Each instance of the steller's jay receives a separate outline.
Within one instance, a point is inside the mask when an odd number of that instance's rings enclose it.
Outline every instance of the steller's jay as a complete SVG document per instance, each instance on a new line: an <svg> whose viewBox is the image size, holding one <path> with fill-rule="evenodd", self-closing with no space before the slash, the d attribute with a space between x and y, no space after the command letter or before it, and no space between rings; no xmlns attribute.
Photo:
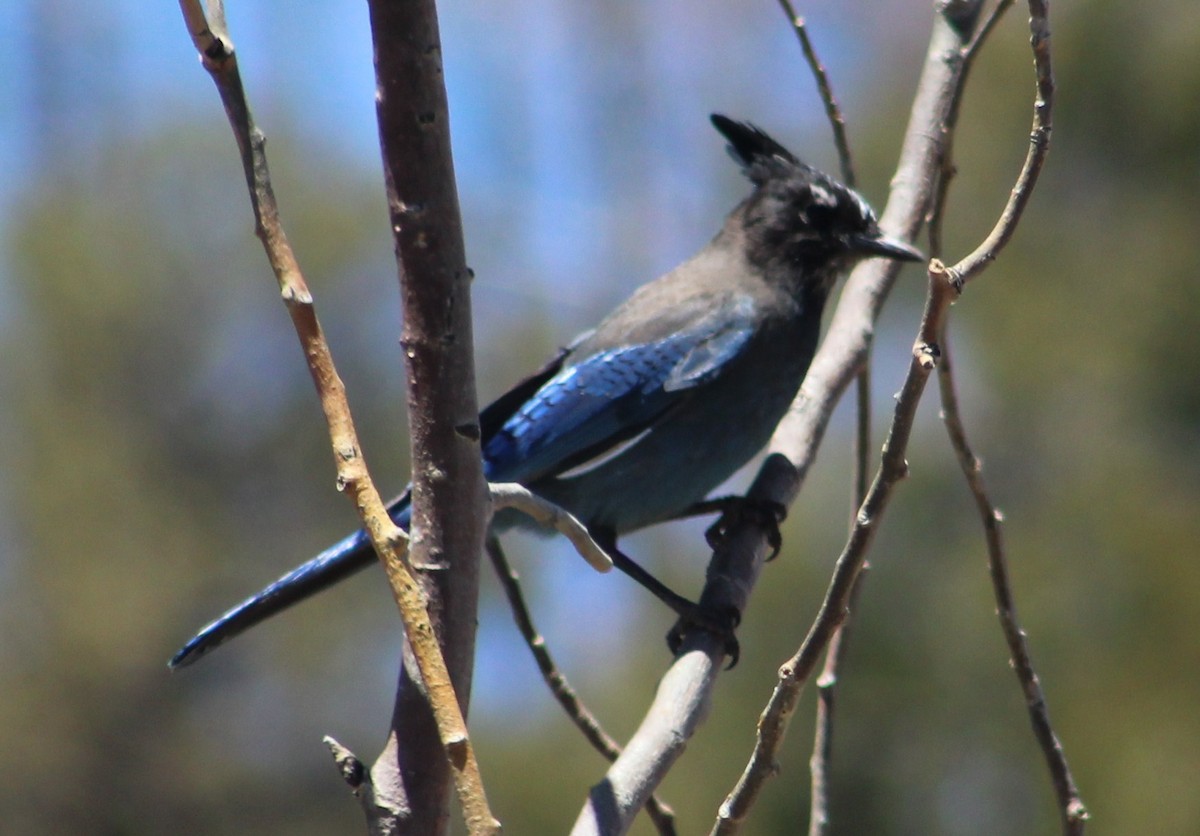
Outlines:
<svg viewBox="0 0 1200 836"><path fill-rule="evenodd" d="M728 216L721 231L696 255L666 275L640 288L592 331L583 334L542 369L491 404L480 415L485 478L495 482L517 482L574 514L621 567L684 616L692 606L616 550L616 536L685 514L764 446L798 391L816 348L824 305L837 276L862 257L877 256L912 262L923 257L914 247L882 236L873 211L857 193L805 164L755 126L713 114L712 121L755 189ZM376 562L367 535L359 530L207 625L170 660L171 667L186 666L244 629ZM389 511L401 527L408 528L410 509L408 492L391 504ZM517 522L515 512L499 512L493 527L502 530Z"/></svg>

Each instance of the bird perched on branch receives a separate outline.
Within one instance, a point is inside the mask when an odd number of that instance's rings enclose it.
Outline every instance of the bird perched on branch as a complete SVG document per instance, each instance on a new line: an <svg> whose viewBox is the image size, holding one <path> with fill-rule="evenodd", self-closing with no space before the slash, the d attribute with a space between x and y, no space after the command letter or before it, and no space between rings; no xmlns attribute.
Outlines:
<svg viewBox="0 0 1200 836"><path fill-rule="evenodd" d="M713 114L712 121L755 189L732 211L713 240L684 264L645 286L552 361L483 410L480 419L485 477L494 482L517 482L576 515L620 567L685 616L695 616L694 606L661 584L615 548L618 535L685 514L764 446L799 389L817 345L823 308L836 278L861 258L877 256L911 262L923 258L915 248L882 235L872 210L857 193L804 163L756 126ZM185 666L256 623L376 562L368 537L361 530L338 543L207 625L172 658L171 667ZM388 508L399 526L408 528L411 505L407 491ZM509 527L514 517L501 511L492 526Z"/></svg>

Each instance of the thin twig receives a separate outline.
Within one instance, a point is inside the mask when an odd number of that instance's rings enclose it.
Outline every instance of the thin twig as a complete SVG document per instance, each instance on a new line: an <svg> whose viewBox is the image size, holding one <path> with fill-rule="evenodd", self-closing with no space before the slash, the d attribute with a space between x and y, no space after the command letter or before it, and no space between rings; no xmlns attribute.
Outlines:
<svg viewBox="0 0 1200 836"><path fill-rule="evenodd" d="M819 682L819 697L812 755L810 761L811 783L810 816L810 836L825 834L829 822L828 775L832 752L834 704L838 668L845 646L843 639L848 625L844 622L832 639ZM842 180L852 188L857 184L843 115L834 95L827 71L817 55L808 33L804 19L795 12L790 0L780 0L780 5L796 33L805 59L816 82L832 131L840 163ZM866 494L870 470L871 401L870 390L870 355L868 351L856 380L856 404L857 426L852 508L856 510L861 504ZM856 583L854 599L862 583Z"/></svg>
<svg viewBox="0 0 1200 836"><path fill-rule="evenodd" d="M1000 217L989 234L974 251L950 268L958 284L963 285L978 275L993 261L1011 238L1031 197L1047 155L1052 131L1052 119L1055 88L1052 67L1051 45L1048 15L1049 0L1028 0L1030 15L1030 42L1034 60L1036 83L1033 123L1030 135L1030 143L1024 163Z"/></svg>
<svg viewBox="0 0 1200 836"><path fill-rule="evenodd" d="M759 720L754 751L738 783L721 806L712 834L733 834L739 829L766 781L775 771L776 756L803 688L838 626L843 622L854 584L896 485L907 475L907 464L904 458L918 405L926 382L939 357L936 341L942 321L958 292L941 263L935 261L930 265L928 295L909 371L898 397L882 460L846 545L836 563L831 581L811 629L796 654L779 668L779 680Z"/></svg>
<svg viewBox="0 0 1200 836"><path fill-rule="evenodd" d="M597 752L610 762L616 760L621 750L619 744L606 733L595 716L582 701L552 658L545 640L534 625L520 585L519 576L508 560L498 540L494 537L488 537L486 549L509 603L516 625L532 655L546 684L569 718ZM645 809L661 836L675 836L675 812L655 794L646 801Z"/></svg>
<svg viewBox="0 0 1200 836"><path fill-rule="evenodd" d="M571 542L579 555L597 571L603 573L610 571L613 567L612 559L592 537L585 527L574 515L557 505L534 494L522 485L515 483L489 483L490 496L495 510L510 508L520 511L541 526L556 530Z"/></svg>
<svg viewBox="0 0 1200 836"><path fill-rule="evenodd" d="M1061 744L1051 725L1047 703L1031 659L1025 635L1018 621L1001 532L1002 515L989 500L979 461L971 450L961 417L946 333L942 335L944 358L938 372L945 426L984 526L991 578L1002 630L1009 648L1012 665L1022 687L1034 732L1052 777L1065 835L1078 836L1084 832L1088 814L1072 775ZM1031 45L1034 53L1038 90L1031 141L1023 169L999 223L987 240L957 268L965 281L972 271L977 272L1007 241L1020 218L1048 150L1054 90L1046 3L1030 0ZM1010 2L1002 0L987 23L995 21ZM939 207L932 220L940 226L942 215ZM970 45L975 48L984 31Z"/></svg>
<svg viewBox="0 0 1200 836"><path fill-rule="evenodd" d="M326 417L336 462L338 487L350 495L386 571L424 681L429 692L438 730L470 821L496 823L488 807L466 726L427 612L424 593L407 566L407 536L391 520L369 474L355 431L346 393L316 315L312 297L282 227L268 169L263 135L254 124L220 2L209 5L215 17L208 19L199 0L179 0L184 19L203 64L217 86L240 151L256 223L256 233L263 244L302 347Z"/></svg>
<svg viewBox="0 0 1200 836"><path fill-rule="evenodd" d="M963 49L964 58L969 62L978 54L981 48L1005 14L1012 5L1015 0L1000 0L979 26L974 36Z"/></svg>
<svg viewBox="0 0 1200 836"><path fill-rule="evenodd" d="M828 832L831 823L829 798L835 712L839 670L846 653L851 622L870 564L864 560L852 588L844 619L835 631L826 651L823 668L817 679L818 696L812 754L810 758L811 791L809 827L809 836L822 836ZM869 474L871 470L871 429L870 368L869 361L856 379L857 415L854 455L854 483L852 489L852 506L855 511L861 507L869 489Z"/></svg>
<svg viewBox="0 0 1200 836"><path fill-rule="evenodd" d="M989 571L997 606L997 613L1010 653L1012 666L1021 684L1035 735L1051 773L1059 803L1064 833L1076 836L1083 833L1088 814L1072 775L1062 746L1053 729L1045 696L1032 663L1025 632L1020 627L1010 580L1001 529L1003 515L993 504L988 496L980 462L971 449L961 417L953 374L948 338L943 330L941 345L943 354L938 374L944 424L983 524L988 554Z"/></svg>
<svg viewBox="0 0 1200 836"><path fill-rule="evenodd" d="M846 133L845 120L832 90L826 69L820 60L809 37L804 19L796 13L790 0L779 0L780 5L797 35L802 51L817 84L820 96L833 132L843 181L848 187L855 188L856 180L852 158Z"/></svg>

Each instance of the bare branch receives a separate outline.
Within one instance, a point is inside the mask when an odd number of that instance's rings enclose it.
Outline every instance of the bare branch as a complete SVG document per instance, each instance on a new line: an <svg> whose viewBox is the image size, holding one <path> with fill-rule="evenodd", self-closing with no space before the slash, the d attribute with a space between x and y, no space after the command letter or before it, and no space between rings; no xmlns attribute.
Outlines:
<svg viewBox="0 0 1200 836"><path fill-rule="evenodd" d="M516 625L532 654L546 684L567 715L594 749L610 762L615 761L621 751L618 743L605 732L596 718L583 702L553 660L544 638L536 629L521 589L518 575L509 562L498 540L491 536L487 542L487 551L510 605ZM672 836L675 832L674 811L655 794L646 801L645 809L661 836Z"/></svg>
<svg viewBox="0 0 1200 836"><path fill-rule="evenodd" d="M1013 3L1013 0L1000 0L979 26L974 36L963 50L965 59L969 62L978 54L981 48Z"/></svg>
<svg viewBox="0 0 1200 836"><path fill-rule="evenodd" d="M847 186L855 187L856 179L846 131L845 120L832 90L826 69L816 53L808 34L805 20L796 13L790 0L779 0L780 5L797 35L806 61L812 72L833 131L835 146L838 153L842 179Z"/></svg>
<svg viewBox="0 0 1200 836"><path fill-rule="evenodd" d="M605 573L613 568L612 559L591 536L581 522L566 510L534 494L518 483L489 483L489 490L495 510L510 508L520 511L542 526L556 530L570 541L580 556L599 572Z"/></svg>
<svg viewBox="0 0 1200 836"><path fill-rule="evenodd" d="M1053 730L1046 699L1032 663L1025 632L1020 627L1010 582L1001 529L1003 514L991 503L983 477L981 463L971 450L959 409L948 339L944 332L941 342L943 354L938 373L943 419L952 445L977 508L984 529L990 574L1000 622L1010 653L1012 666L1021 684L1034 733L1050 771L1058 800L1065 834L1082 834L1088 814L1072 775L1062 746Z"/></svg>
<svg viewBox="0 0 1200 836"><path fill-rule="evenodd" d="M831 821L829 811L829 775L832 758L834 724L839 668L846 652L852 616L870 566L865 559L851 591L845 618L836 630L826 651L824 666L817 680L818 693L812 754L810 758L811 782L809 836L822 836L828 832ZM854 476L851 525L869 490L869 475L871 468L871 431L870 366L869 358L856 379L856 408L857 420L854 450Z"/></svg>
<svg viewBox="0 0 1200 836"><path fill-rule="evenodd" d="M1064 752L1050 722L1046 700L1031 660L1025 635L1019 626L1000 529L1002 516L987 496L979 462L971 450L961 418L946 335L942 336L944 358L938 372L946 428L983 523L989 558L989 568L1001 626L1010 651L1012 665L1024 692L1034 732L1051 773L1065 834L1082 834L1088 814L1071 773ZM1030 2L1031 45L1033 49L1038 90L1030 148L1014 189L997 225L979 248L956 266L964 280L978 273L1000 250L1016 228L1047 153L1050 135L1054 88L1046 4ZM965 52L970 61L982 41L1012 1L1001 0ZM940 229L944 207L945 183L952 168L947 154L940 199L931 215L931 234Z"/></svg>
<svg viewBox="0 0 1200 836"><path fill-rule="evenodd" d="M720 810L713 833L732 833L740 825L765 780L772 774L775 753L786 730L788 720L823 643L844 618L849 596L871 534L895 482L904 474L903 450L912 416L928 373L937 360L937 344L946 310L954 297L944 282L956 289L990 263L1012 234L1031 193L1048 147L1053 84L1049 61L1049 37L1043 2L1031 0L1031 30L1039 86L1030 152L1009 201L994 231L974 253L954 268L947 268L935 259L930 269L930 293L912 366L899 400L880 471L859 515L859 521L839 561L818 618L798 653L781 668L780 680L759 722L756 746L743 776ZM956 85L947 88L946 117L956 115L969 63L968 44L958 46L960 72ZM943 133L939 168L944 168L948 153L948 133ZM904 399L910 394L915 399L908 405Z"/></svg>
<svg viewBox="0 0 1200 836"><path fill-rule="evenodd" d="M929 268L929 291L909 371L898 397L881 464L855 522L851 535L836 563L833 576L814 623L797 653L780 667L778 683L759 720L754 751L738 783L721 806L712 834L731 834L737 832L767 779L775 773L776 755L803 688L836 628L843 622L854 584L896 484L907 475L907 464L904 458L916 411L927 380L938 359L937 335L950 304L957 296L957 290L943 266L935 260Z"/></svg>
<svg viewBox="0 0 1200 836"><path fill-rule="evenodd" d="M345 392L315 312L313 299L282 227L268 169L263 133L255 127L243 87L233 46L226 32L221 3L209 4L215 16L210 22L198 0L181 0L180 6L190 34L221 97L241 155L256 223L256 234L261 239L305 355L327 421L337 469L337 485L350 495L385 569L430 697L441 743L458 780L465 807L470 803L468 819L495 820L487 810L482 784L466 732L466 726L428 615L425 596L406 565L408 538L391 520L370 478L355 431Z"/></svg>
<svg viewBox="0 0 1200 836"><path fill-rule="evenodd" d="M592 788L587 801L571 832L575 836L625 833L632 819L664 777L709 709L712 685L721 667L724 647L717 637L695 631L685 640L688 647L675 661L661 681L651 707L638 730L609 770L603 780Z"/></svg>
<svg viewBox="0 0 1200 836"><path fill-rule="evenodd" d="M1052 129L1052 117L1055 88L1052 69L1050 36L1047 0L1029 0L1031 43L1034 58L1037 93L1034 103L1034 114L1029 146L1024 163L1005 207L992 231L974 251L951 268L957 282L964 284L978 275L994 260L1013 235L1035 186L1048 152Z"/></svg>
<svg viewBox="0 0 1200 836"><path fill-rule="evenodd" d="M404 320L401 341L406 372L412 463L412 562L429 597L434 633L418 636L409 631L388 741L372 769L377 791L384 782L406 816L395 823L411 832L440 833L449 830L448 802L452 771L467 828L473 833L494 833L500 828L488 807L465 728L448 764L435 754L428 703L437 714L440 701L456 693L458 705L465 714L473 674L480 563L487 523L488 503L483 475L473 359L470 284L450 144L450 126L435 0L402 3L368 0L375 63L377 116L390 221L395 247ZM442 647L454 692L439 693L420 664L415 672L408 654L435 637Z"/></svg>

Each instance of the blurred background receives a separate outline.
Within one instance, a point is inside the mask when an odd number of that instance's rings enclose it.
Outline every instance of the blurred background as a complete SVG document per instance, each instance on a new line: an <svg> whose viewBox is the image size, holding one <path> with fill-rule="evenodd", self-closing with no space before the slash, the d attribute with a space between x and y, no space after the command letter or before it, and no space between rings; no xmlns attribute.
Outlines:
<svg viewBox="0 0 1200 836"><path fill-rule="evenodd" d="M359 833L363 821L320 740L327 733L372 758L385 735L397 664L397 616L382 574L374 570L244 636L195 668L168 674L164 661L201 624L353 527L354 512L336 491L323 422L289 324L257 241L230 129L173 4L56 2L1 4L0 181L0 765L0 829L7 833ZM966 423L1001 508L1018 599L1057 727L1099 834L1200 832L1200 561L1200 254L1200 4L1171 0L1143 6L1099 0L1056 7L1053 25L1059 100L1050 162L1014 244L956 306L953 330ZM712 110L759 123L811 162L833 171L837 156L795 38L775 3L507 2L441 5L457 173L474 282L481 400L489 400L631 291L700 248L747 189L706 120ZM1025 834L1057 830L1051 789L994 616L979 523L947 445L931 387L909 455L911 471L881 527L842 679L832 809L836 833ZM313 289L381 489L394 494L407 480L396 282L378 162L366 4L261 2L228 9L250 97L265 133L286 224ZM849 519L850 411L841 409L741 629L742 663L719 682L714 711L663 788L684 833L704 831L749 754L756 715L814 613ZM472 721L492 802L511 833L563 833L603 767L548 696L486 571ZM665 666L669 614L623 577L595 575L556 542L509 540L538 621L565 670L617 737L629 735ZM929 2L801 3L846 112L864 194L881 205L931 26ZM1018 4L987 46L967 90L947 233L948 256L959 257L991 227L1024 154L1033 92L1024 13ZM795 834L807 821L811 688L748 834ZM877 432L881 432L915 332L924 283L911 267L888 304L876 344ZM698 524L665 527L628 540L629 549L684 593L700 589L705 552Z"/></svg>

